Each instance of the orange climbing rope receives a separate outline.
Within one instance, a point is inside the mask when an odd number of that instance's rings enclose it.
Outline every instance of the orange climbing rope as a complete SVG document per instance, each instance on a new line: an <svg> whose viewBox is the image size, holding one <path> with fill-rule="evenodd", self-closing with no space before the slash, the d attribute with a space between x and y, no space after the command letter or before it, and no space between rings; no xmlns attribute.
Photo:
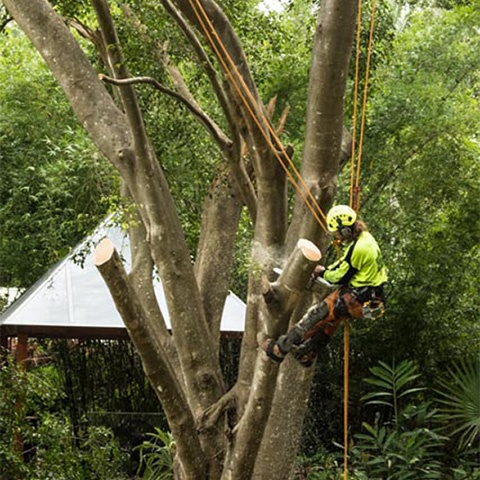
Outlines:
<svg viewBox="0 0 480 480"><path fill-rule="evenodd" d="M368 94L368 86L373 40L376 6L376 0L372 0L370 20L370 27L365 72L365 77L363 95L361 123L359 138L357 165L355 170L355 150L356 144L355 140L356 134L357 112L358 102L358 85L360 49L360 35L361 17L362 1L360 0L359 4L357 20L356 66L355 71L354 104L352 126L353 137L352 142L351 167L350 201L350 205L357 213L360 208L360 175L366 114L366 110Z"/></svg>
<svg viewBox="0 0 480 480"><path fill-rule="evenodd" d="M344 479L347 480L348 476L348 410L349 388L349 384L348 380L349 376L349 324L347 319L344 322Z"/></svg>
<svg viewBox="0 0 480 480"><path fill-rule="evenodd" d="M296 190L300 195L304 201L307 207L321 227L326 231L326 217L320 206L303 179L300 173L293 163L267 118L262 111L258 109L257 103L215 29L203 7L199 0L189 0L190 5L210 44L217 56L225 71L231 80L235 89L268 145L281 165ZM283 156L297 177L299 182L304 190L300 189L298 182L293 176L289 170L282 157L275 147L271 139L272 137L280 148ZM264 122L267 127L270 137L262 126L260 120ZM225 60L225 58L231 66L231 70ZM214 42L214 37L219 46Z"/></svg>
<svg viewBox="0 0 480 480"><path fill-rule="evenodd" d="M355 202L354 195L354 185L356 184L355 173L356 138L357 122L358 97L359 77L360 53L361 27L362 5L362 1L359 1L357 14L356 37L356 48L355 71L354 83L353 104L352 127L352 145L351 156L350 187L350 206L353 206Z"/></svg>

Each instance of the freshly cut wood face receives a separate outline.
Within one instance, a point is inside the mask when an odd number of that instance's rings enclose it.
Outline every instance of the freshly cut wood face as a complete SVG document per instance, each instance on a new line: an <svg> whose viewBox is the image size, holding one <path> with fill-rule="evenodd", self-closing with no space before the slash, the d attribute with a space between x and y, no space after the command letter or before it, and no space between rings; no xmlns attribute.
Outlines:
<svg viewBox="0 0 480 480"><path fill-rule="evenodd" d="M100 241L95 250L94 259L94 264L97 266L103 265L105 263L111 258L114 251L115 247L112 241L108 238L105 238Z"/></svg>
<svg viewBox="0 0 480 480"><path fill-rule="evenodd" d="M320 251L318 247L312 242L306 239L300 239L297 243L297 247L301 250L303 254L308 260L313 261L319 261L322 256Z"/></svg>

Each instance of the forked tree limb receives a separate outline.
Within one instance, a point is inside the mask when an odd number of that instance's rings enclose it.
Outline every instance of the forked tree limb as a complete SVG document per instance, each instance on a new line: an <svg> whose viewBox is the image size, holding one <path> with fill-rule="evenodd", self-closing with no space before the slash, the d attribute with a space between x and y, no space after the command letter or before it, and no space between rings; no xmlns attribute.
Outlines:
<svg viewBox="0 0 480 480"><path fill-rule="evenodd" d="M167 0L161 0L161 2L168 13L177 24L195 53L206 73L208 77L225 115L231 132L231 136L235 142L239 142L239 133L234 114L230 105L228 97L222 82L209 58L209 56L203 47L199 39L184 17L171 1Z"/></svg>
<svg viewBox="0 0 480 480"><path fill-rule="evenodd" d="M211 428L216 424L219 419L221 415L234 406L235 402L236 392L237 387L235 384L229 391L214 404L210 407L204 411L199 419L199 430L203 430Z"/></svg>
<svg viewBox="0 0 480 480"><path fill-rule="evenodd" d="M274 392L271 386L276 380L278 368L259 348L257 355L252 386L245 410L234 430L236 436L235 449L230 459L231 465L225 478L231 480L243 478L249 478L253 471L253 466L251 459L256 457L263 436L263 432L268 419ZM280 308L268 317L272 320L271 324L265 325L268 336L276 338L285 331L292 310L303 291L298 290L295 286L300 285L306 285L316 264L321 258L321 252L313 243L305 239L300 239L291 254L280 277L271 288ZM252 435L252 431L258 432Z"/></svg>
<svg viewBox="0 0 480 480"><path fill-rule="evenodd" d="M128 5L122 4L121 8L125 16L132 24L145 43L154 43L156 46L154 54L157 59L168 71L178 94L191 104L193 116L197 110L211 123L202 123L202 117L197 117L210 133L209 125L213 128L213 137L219 146L225 159L229 162L233 171L244 202L254 223L256 215L256 198L254 186L247 173L242 162L243 155L235 145L240 143L240 134L228 103L225 91L220 83L216 72L198 38L177 9L169 0L163 0L162 2L167 11L177 23L183 32L198 58L209 79L227 120L232 140L227 139L228 135L224 134L226 141L222 143L217 140L216 133L223 134L221 130L200 106L188 87L186 82L178 67L171 62L164 45L159 45L151 37L147 28Z"/></svg>
<svg viewBox="0 0 480 480"><path fill-rule="evenodd" d="M358 6L357 2L344 2L337 0L322 0L319 8L312 52L312 61L309 73L309 83L306 118L306 132L301 167L301 174L323 211L327 212L334 200L341 159L348 147L342 149L342 144L348 144L344 126L344 113L345 95ZM310 378L300 377L296 368L290 368L286 365L278 379L275 397L252 478L285 478L293 465L295 452L300 438L302 420L305 414L310 386ZM296 198L286 243L287 249L293 247L300 237L307 238L322 246L325 241L324 231L306 207L298 194ZM291 322L298 321L300 317L295 315Z"/></svg>

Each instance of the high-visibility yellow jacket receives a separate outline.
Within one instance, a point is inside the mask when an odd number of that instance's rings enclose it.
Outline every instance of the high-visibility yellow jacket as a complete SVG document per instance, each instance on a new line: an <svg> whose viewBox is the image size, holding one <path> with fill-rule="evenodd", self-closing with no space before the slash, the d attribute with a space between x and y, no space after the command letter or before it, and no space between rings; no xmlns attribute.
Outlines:
<svg viewBox="0 0 480 480"><path fill-rule="evenodd" d="M345 249L340 259L328 266L322 275L324 279L334 284L343 285L349 285L353 287L373 286L377 286L381 285L387 281L387 270L383 263L382 255L379 247L373 236L367 231L363 231L357 238L345 246Z"/></svg>

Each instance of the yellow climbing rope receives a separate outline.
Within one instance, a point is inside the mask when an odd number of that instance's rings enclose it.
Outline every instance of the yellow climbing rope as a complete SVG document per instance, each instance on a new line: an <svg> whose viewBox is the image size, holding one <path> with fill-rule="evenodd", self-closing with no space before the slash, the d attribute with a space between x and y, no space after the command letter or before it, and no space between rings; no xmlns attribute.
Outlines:
<svg viewBox="0 0 480 480"><path fill-rule="evenodd" d="M368 87L370 64L372 50L376 5L376 0L372 0L370 19L370 26L365 75L363 96L361 124L359 137L358 156L357 162L355 167L356 147L356 140L358 97L359 72L360 56L361 19L362 15L362 0L359 0L357 16L356 53L355 70L354 93L353 109L352 132L351 174L350 185L350 206L358 213L360 209L360 177L363 142L365 124ZM344 323L344 480L348 480L348 418L349 414L348 410L349 392L349 324L347 320Z"/></svg>

